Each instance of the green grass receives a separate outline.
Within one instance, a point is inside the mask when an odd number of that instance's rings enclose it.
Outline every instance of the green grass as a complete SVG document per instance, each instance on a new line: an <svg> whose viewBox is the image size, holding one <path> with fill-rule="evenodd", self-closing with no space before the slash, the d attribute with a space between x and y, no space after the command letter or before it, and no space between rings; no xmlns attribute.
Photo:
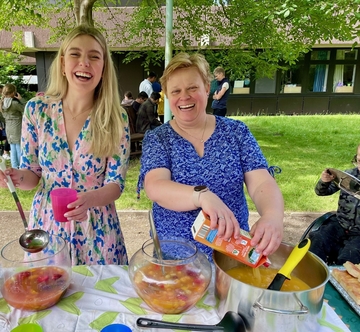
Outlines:
<svg viewBox="0 0 360 332"><path fill-rule="evenodd" d="M276 165L282 168L282 173L275 177L284 196L286 211L322 212L337 209L338 194L319 198L314 192L314 187L323 169L329 167L345 170L353 167L350 161L355 153L360 140L359 130L360 126L360 115L314 115L310 116L255 116L235 117L248 125L261 147L270 165ZM138 158L132 161L127 175L127 182L125 191L116 203L117 209L126 210L145 210L151 208L151 203L142 190L140 200L137 200L136 187L140 164ZM0 189L0 210L16 210L16 205L7 189ZM19 198L25 210L29 211L34 191L18 191ZM250 210L255 210L253 204L249 202Z"/></svg>

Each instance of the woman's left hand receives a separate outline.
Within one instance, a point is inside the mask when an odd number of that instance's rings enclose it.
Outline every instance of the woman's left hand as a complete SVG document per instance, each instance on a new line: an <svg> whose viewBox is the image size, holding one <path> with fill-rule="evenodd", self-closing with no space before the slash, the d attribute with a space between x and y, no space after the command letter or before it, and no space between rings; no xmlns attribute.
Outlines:
<svg viewBox="0 0 360 332"><path fill-rule="evenodd" d="M89 208L93 206L92 202L93 196L93 191L89 191L89 192L82 193L78 193L77 196L77 200L69 204L68 203L68 208L74 208L74 210L68 212L64 215L69 221L72 220L80 222L89 220L88 219L88 212Z"/></svg>
<svg viewBox="0 0 360 332"><path fill-rule="evenodd" d="M270 255L276 251L281 243L283 236L283 220L280 218L268 216L261 216L259 220L252 226L250 233L252 235L251 246L256 247L256 251L266 256Z"/></svg>

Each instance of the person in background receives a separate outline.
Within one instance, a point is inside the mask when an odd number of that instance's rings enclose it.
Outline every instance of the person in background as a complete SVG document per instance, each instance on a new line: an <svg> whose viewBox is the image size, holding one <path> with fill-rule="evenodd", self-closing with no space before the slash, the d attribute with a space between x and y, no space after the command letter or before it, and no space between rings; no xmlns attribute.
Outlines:
<svg viewBox="0 0 360 332"><path fill-rule="evenodd" d="M164 92L162 90L158 93L160 94L160 99L159 99L157 111L159 119L161 123L164 123L164 105L165 99Z"/></svg>
<svg viewBox="0 0 360 332"><path fill-rule="evenodd" d="M20 164L20 148L21 134L22 118L24 111L25 102L17 91L15 85L11 84L5 84L3 91L3 98L2 102L1 111L5 120L6 126L6 134L7 140L10 145L10 154L11 166L14 168L19 168Z"/></svg>
<svg viewBox="0 0 360 332"><path fill-rule="evenodd" d="M131 106L134 101L132 94L132 92L130 91L126 91L124 94L124 98L121 102L121 105L124 106Z"/></svg>
<svg viewBox="0 0 360 332"><path fill-rule="evenodd" d="M10 146L8 143L6 135L5 126L5 120L1 111L3 98L2 94L3 90L3 85L0 85L0 156L1 156L6 160L10 160Z"/></svg>
<svg viewBox="0 0 360 332"><path fill-rule="evenodd" d="M153 88L154 92L158 92L160 94L160 98L158 104L157 110L158 116L161 122L164 123L164 94L162 90L161 85L159 82L155 81L153 84Z"/></svg>
<svg viewBox="0 0 360 332"><path fill-rule="evenodd" d="M143 91L139 93L137 97L132 104L132 106L137 114L141 105L142 104L148 99L148 94L145 92Z"/></svg>
<svg viewBox="0 0 360 332"><path fill-rule="evenodd" d="M160 93L162 89L161 86L161 85L156 79L152 84L153 92L157 92Z"/></svg>
<svg viewBox="0 0 360 332"><path fill-rule="evenodd" d="M355 264L360 264L360 208L359 199L339 188L334 181L335 177L326 168L321 174L321 176L315 187L315 193L319 196L328 196L340 191L338 202L338 206L336 214L332 215L329 219L316 230L309 233L309 237L311 241L310 251L317 255L325 262L330 265L343 265L347 260ZM353 160L354 168L344 171L360 180L360 145L358 145L357 152Z"/></svg>
<svg viewBox="0 0 360 332"><path fill-rule="evenodd" d="M137 115L136 124L136 133L144 133L148 130L151 130L163 124L159 121L157 111L157 107L160 98L160 94L156 92L153 92L150 97L150 98L145 101L140 107L139 111Z"/></svg>
<svg viewBox="0 0 360 332"><path fill-rule="evenodd" d="M179 53L168 63L160 82L175 118L157 128L146 132L143 141L141 163L138 185L138 195L142 187L153 202L153 212L156 228L160 238L180 237L192 242L211 259L212 249L195 241L192 236L191 227L201 209L211 218L211 229L217 229L220 237L228 240L231 236L240 237L240 228L249 231L249 213L244 190L244 184L260 215L259 219L250 230L252 237L251 243L259 254L270 255L276 250L282 241L284 209L283 198L274 178L269 174L267 162L258 144L246 125L238 120L207 114L206 109L212 76L209 69L209 65L203 55L195 54Z"/></svg>
<svg viewBox="0 0 360 332"><path fill-rule="evenodd" d="M141 82L139 86L139 92L143 92L142 91L146 92L148 96L152 96L151 95L153 91L152 83L156 81L157 75L156 73L152 72L151 71L148 75L148 77Z"/></svg>
<svg viewBox="0 0 360 332"><path fill-rule="evenodd" d="M28 102L25 107L22 130L22 162L19 170L10 168L4 172L9 175L17 188L27 190L37 187L29 217L29 229L39 228L64 238L68 244L73 265L89 264L128 264L124 240L116 210L115 202L124 190L126 172L129 166L130 138L126 113L120 104L116 74L109 50L104 37L97 29L86 26L78 26L65 37L51 66L48 86L44 96L35 97ZM77 200L67 206L72 210L65 214L69 222L61 223L54 221L49 191L61 187L70 187L77 190ZM6 187L6 177L0 170L0 186Z"/></svg>
<svg viewBox="0 0 360 332"><path fill-rule="evenodd" d="M214 74L216 81L217 79L217 88L213 95L213 100L212 105L213 113L214 115L225 116L227 111L227 102L228 96L230 92L230 88L228 79L225 76L225 72L223 68L222 67L218 67L214 69Z"/></svg>

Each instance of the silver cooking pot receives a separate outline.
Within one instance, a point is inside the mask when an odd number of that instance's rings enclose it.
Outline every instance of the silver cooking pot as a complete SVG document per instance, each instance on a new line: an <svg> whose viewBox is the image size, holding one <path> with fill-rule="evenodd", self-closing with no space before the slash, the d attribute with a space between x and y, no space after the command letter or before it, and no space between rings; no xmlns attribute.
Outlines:
<svg viewBox="0 0 360 332"><path fill-rule="evenodd" d="M323 303L323 298L326 284L330 277L330 273L326 264L317 256L309 252L305 256L293 271L291 275L299 278L312 288L308 290L292 292L285 292L269 290L260 288L244 283L229 276L225 271L244 264L220 252L214 251L213 256L215 267L215 294L219 302L218 313L221 318L228 311L234 311L239 313L245 322L247 331L265 332L266 331L316 331L318 325L316 321L316 316L321 310ZM294 246L284 243L282 243L276 252L269 257L272 268L280 269L290 254Z"/></svg>

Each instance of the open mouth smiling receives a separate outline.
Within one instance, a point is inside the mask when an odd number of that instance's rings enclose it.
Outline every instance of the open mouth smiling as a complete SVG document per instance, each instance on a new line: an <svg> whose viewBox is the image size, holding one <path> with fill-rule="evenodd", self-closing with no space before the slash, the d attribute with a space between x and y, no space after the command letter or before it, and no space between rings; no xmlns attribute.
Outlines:
<svg viewBox="0 0 360 332"><path fill-rule="evenodd" d="M186 110L194 107L196 105L194 104L189 104L187 105L179 106L179 109L182 110Z"/></svg>
<svg viewBox="0 0 360 332"><path fill-rule="evenodd" d="M75 76L78 78L82 79L86 79L87 80L92 78L93 77L90 73L82 72L75 72Z"/></svg>

